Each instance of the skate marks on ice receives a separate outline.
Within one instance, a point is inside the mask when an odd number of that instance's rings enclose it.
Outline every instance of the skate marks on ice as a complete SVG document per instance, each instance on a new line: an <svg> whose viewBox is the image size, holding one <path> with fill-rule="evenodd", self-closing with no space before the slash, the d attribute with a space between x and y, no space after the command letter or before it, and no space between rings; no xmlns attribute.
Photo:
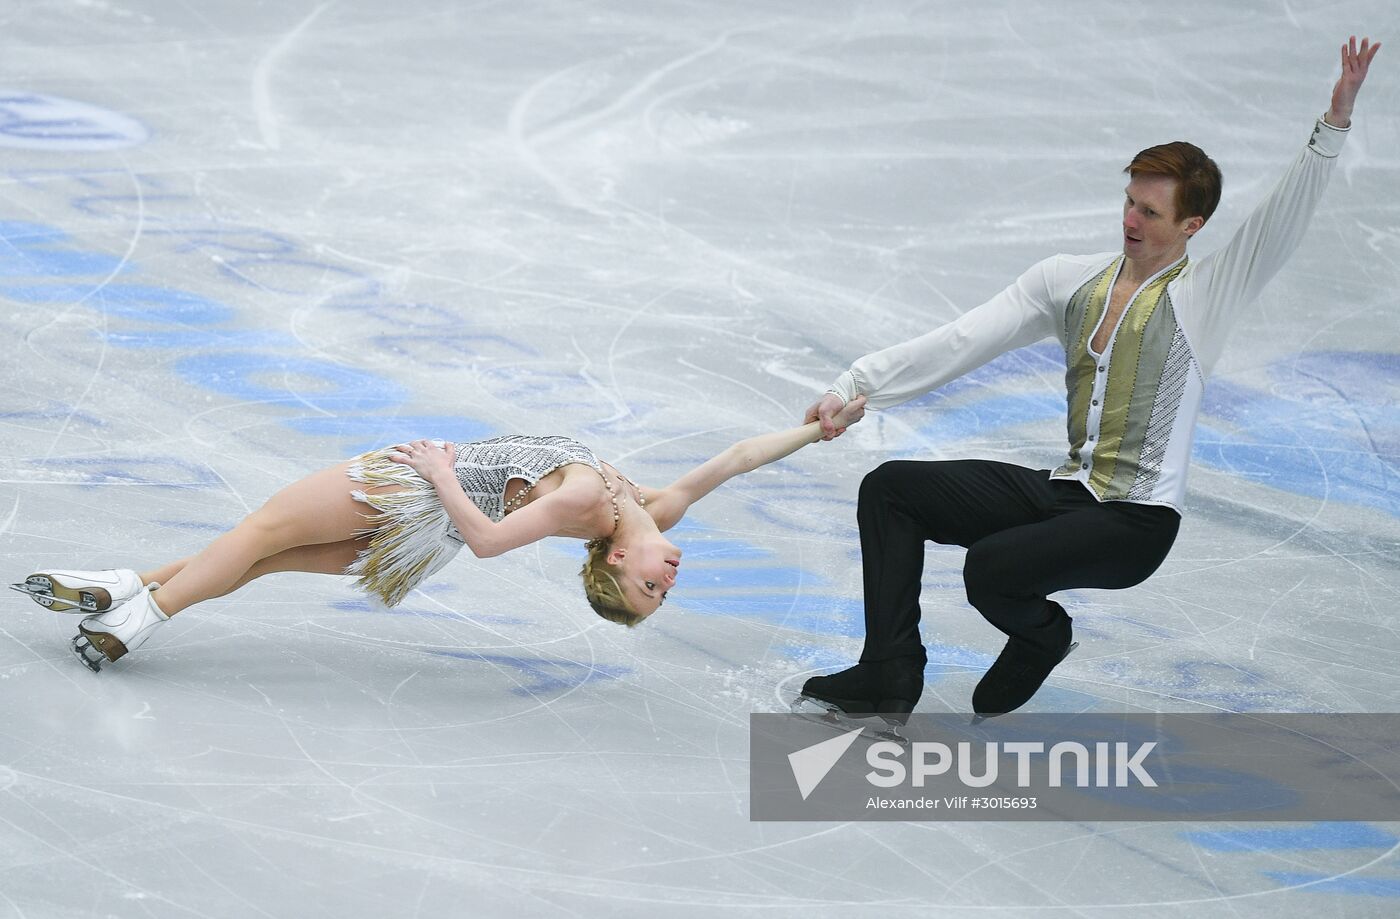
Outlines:
<svg viewBox="0 0 1400 919"><path fill-rule="evenodd" d="M898 3L852 10L683 8L432 6L393 19L364 3L297 4L261 19L150 1L151 23L107 3L60 10L17 24L3 84L93 105L150 128L116 153L23 153L8 161L0 283L17 363L0 395L13 526L3 532L16 579L57 561L113 564L192 551L296 475L367 447L428 434L470 439L530 425L594 441L644 482L663 481L728 441L786 421L853 356L964 311L1049 251L1090 251L1112 241L1122 155L1172 133L1199 139L1235 177L1211 232L1225 233L1256 191L1247 176L1278 168L1325 77L1304 38L1333 27L1325 12L1179 5L1160 33L1103 3L1077 17L963 7L951 28ZM1395 833L1372 825L1280 827L1270 836L1225 827L757 826L746 823L746 720L802 669L837 669L859 654L860 592L853 509L860 473L886 459L974 455L1050 465L1062 450L1061 368L1033 347L926 401L872 417L848 435L728 487L686 524L687 578L662 617L633 634L594 622L578 597L575 556L550 546L502 566L462 559L398 611L373 610L342 586L291 575L179 618L154 641L95 678L65 657L70 620L16 598L0 634L0 676L11 719L0 745L0 913L91 912L92 890L54 889L52 876L94 877L108 906L232 915L297 905L351 914L452 911L468 896L482 914L678 915L938 912L1110 917L1128 908L1164 915L1386 915L1394 902ZM1297 263L1236 341L1197 443L1195 514L1164 570L1127 596L1080 591L1065 598L1083 645L1031 703L1053 711L1097 707L1383 710L1392 697L1394 326L1376 309L1360 335L1344 322L1395 286L1379 259L1340 281L1327 267L1391 245L1396 205L1371 191L1393 131L1394 92L1379 85L1356 123L1370 163L1336 186ZM997 651L987 626L963 602L958 554L930 550L925 598L931 656L924 706L958 712ZM1212 80L1164 81L1133 68L1140 55L1182 61ZM1081 137L1054 113L1075 97L1095 124ZM1253 38L1238 65L1219 52L1244 30ZM111 854L133 846L158 856L135 866ZM1148 98L1168 124L1130 116ZM1257 113L1253 134L1225 127ZM1350 303L1318 324L1317 307Z"/></svg>

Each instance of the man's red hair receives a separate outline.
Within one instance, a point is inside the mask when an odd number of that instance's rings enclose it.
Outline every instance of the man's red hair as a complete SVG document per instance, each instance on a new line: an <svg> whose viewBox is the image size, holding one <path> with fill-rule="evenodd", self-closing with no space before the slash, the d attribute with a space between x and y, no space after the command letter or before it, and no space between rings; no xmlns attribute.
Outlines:
<svg viewBox="0 0 1400 919"><path fill-rule="evenodd" d="M1222 178L1217 164L1199 148L1189 142L1177 141L1148 148L1138 153L1124 170L1130 177L1147 176L1158 176L1175 179L1177 183L1173 204L1176 212L1174 219L1180 221L1197 215L1208 221L1218 204L1221 196Z"/></svg>

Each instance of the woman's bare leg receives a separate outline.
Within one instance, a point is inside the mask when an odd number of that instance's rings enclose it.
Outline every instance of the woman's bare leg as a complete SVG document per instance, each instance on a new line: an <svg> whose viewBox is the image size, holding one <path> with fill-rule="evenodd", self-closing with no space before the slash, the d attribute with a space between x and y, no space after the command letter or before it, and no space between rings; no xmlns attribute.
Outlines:
<svg viewBox="0 0 1400 919"><path fill-rule="evenodd" d="M260 560L252 566L226 594L235 591L253 580L270 573L281 572L294 572L344 574L345 570L368 543L368 536L348 541L297 547ZM170 563L160 568L138 574L144 585L167 582L182 570L195 556L191 556Z"/></svg>
<svg viewBox="0 0 1400 919"><path fill-rule="evenodd" d="M368 536L339 542L296 547L260 560L241 577L224 595L234 592L254 580L269 574L283 572L295 572L333 574L344 574L345 570L368 544Z"/></svg>
<svg viewBox="0 0 1400 919"><path fill-rule="evenodd" d="M152 597L168 617L201 600L226 594L242 584L258 563L293 549L350 542L369 524L365 513L371 509L351 498L351 491L359 487L346 476L347 462L315 473L284 488L230 531L214 540L207 548L185 562Z"/></svg>
<svg viewBox="0 0 1400 919"><path fill-rule="evenodd" d="M167 564L159 568L144 572L139 572L138 575L143 585L148 586L154 582L163 583L171 579L190 562L193 555Z"/></svg>

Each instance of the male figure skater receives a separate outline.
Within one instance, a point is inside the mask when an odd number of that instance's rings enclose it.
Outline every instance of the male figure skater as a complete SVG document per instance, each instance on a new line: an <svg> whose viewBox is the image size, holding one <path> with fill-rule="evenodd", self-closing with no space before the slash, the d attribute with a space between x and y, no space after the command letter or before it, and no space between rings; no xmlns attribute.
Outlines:
<svg viewBox="0 0 1400 919"><path fill-rule="evenodd" d="M1121 253L1052 257L1037 264L991 300L923 336L861 357L805 415L821 422L827 440L841 432L830 419L859 394L874 408L888 407L933 390L1005 352L1054 334L1066 351L1069 450L1067 460L1052 472L980 460L885 463L866 476L859 490L858 513L863 562L866 640L859 664L844 671L807 680L802 695L853 714L879 714L902 724L922 693L926 654L919 635L919 596L925 540L967 547L964 577L968 601L1009 640L973 693L973 711L984 716L1010 712L1027 702L1073 646L1071 618L1046 595L1073 587L1124 588L1139 584L1159 567L1178 533L1194 427L1206 379L1220 356L1227 331L1245 304L1256 297L1298 245L1342 150L1357 94L1380 44L1353 38L1341 47L1342 70L1327 111L1280 182L1222 249L1197 261L1186 257L1187 242L1209 219L1221 196L1217 165L1193 144L1178 141L1143 150L1128 164Z"/></svg>

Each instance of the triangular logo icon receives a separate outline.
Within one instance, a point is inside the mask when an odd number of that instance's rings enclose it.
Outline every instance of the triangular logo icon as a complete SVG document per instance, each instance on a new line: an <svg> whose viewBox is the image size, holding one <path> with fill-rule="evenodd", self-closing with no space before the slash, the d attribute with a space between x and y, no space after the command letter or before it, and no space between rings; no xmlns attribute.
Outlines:
<svg viewBox="0 0 1400 919"><path fill-rule="evenodd" d="M863 728L856 728L842 735L810 746L788 754L789 762L803 800L807 799L863 731Z"/></svg>

